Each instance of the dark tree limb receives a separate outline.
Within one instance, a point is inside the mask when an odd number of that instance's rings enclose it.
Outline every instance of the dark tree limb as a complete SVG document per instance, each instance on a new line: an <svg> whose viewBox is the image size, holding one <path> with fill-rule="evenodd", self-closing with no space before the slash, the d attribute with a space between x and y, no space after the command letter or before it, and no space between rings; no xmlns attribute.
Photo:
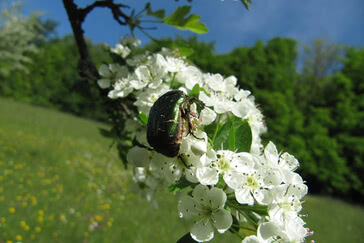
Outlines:
<svg viewBox="0 0 364 243"><path fill-rule="evenodd" d="M89 53L87 45L84 36L84 30L82 29L82 25L86 17L94 8L99 7L106 7L110 9L112 13L115 20L121 25L128 25L131 18L122 12L120 8L128 8L128 5L114 3L113 0L96 1L92 4L84 8L78 8L74 1L75 0L62 0L68 16L73 32L80 55L80 59L78 65L78 70L81 76L94 81L100 78L96 67Z"/></svg>
<svg viewBox="0 0 364 243"><path fill-rule="evenodd" d="M112 13L115 20L121 25L127 25L130 18L130 17L125 14L121 11L121 8L129 8L129 6L127 5L114 3L113 0L104 0L106 1L99 0L88 6L82 9L80 9L80 14L83 20L87 15L90 12L95 8L98 7L106 7L110 9Z"/></svg>
<svg viewBox="0 0 364 243"><path fill-rule="evenodd" d="M87 44L84 35L84 30L82 29L82 25L87 15L96 7L107 7L111 9L114 17L124 18L125 22L118 21L121 25L126 25L128 18L119 8L128 6L113 3L113 0L97 1L90 5L84 8L78 8L74 1L75 0L62 0L72 27L74 37L79 51L80 57L78 65L78 71L82 77L86 78L90 81L95 84L100 77L96 66L92 58L89 53ZM122 137L123 121L122 117L124 117L127 112L125 103L130 103L131 101L127 99L112 100L107 97L108 89L99 89L101 97L103 101L102 104L105 111L108 115L109 121L111 121L116 134L118 137Z"/></svg>
<svg viewBox="0 0 364 243"><path fill-rule="evenodd" d="M73 32L80 55L80 59L78 65L78 70L81 76L89 79L94 81L99 79L100 77L98 73L97 69L89 53L87 45L84 36L84 32L82 28L82 24L84 19L84 15L82 14L82 10L79 9L73 0L62 0L67 13Z"/></svg>

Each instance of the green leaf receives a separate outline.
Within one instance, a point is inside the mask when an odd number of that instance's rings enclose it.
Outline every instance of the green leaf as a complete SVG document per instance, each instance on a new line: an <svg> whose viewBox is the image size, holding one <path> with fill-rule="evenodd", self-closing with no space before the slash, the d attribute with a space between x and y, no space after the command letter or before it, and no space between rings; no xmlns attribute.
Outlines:
<svg viewBox="0 0 364 243"><path fill-rule="evenodd" d="M220 149L229 149L229 142L230 131L232 124L232 123L229 119L217 132L217 133L213 146L213 148L217 150Z"/></svg>
<svg viewBox="0 0 364 243"><path fill-rule="evenodd" d="M179 29L184 30L189 30L196 33L201 34L206 33L209 31L203 23L199 22L200 18L200 16L193 14L192 14L188 16L188 14L191 8L190 6L181 6L183 7L178 7L171 15L165 18L164 17L163 23L167 24Z"/></svg>
<svg viewBox="0 0 364 243"><path fill-rule="evenodd" d="M168 188L169 191L172 192L177 192L183 190L183 189L192 185L196 184L197 183L192 183L189 181L184 178L186 177L182 177L179 181L174 184L170 185Z"/></svg>
<svg viewBox="0 0 364 243"><path fill-rule="evenodd" d="M249 5L251 4L251 0L241 0L242 4L243 3L247 10L250 10Z"/></svg>
<svg viewBox="0 0 364 243"><path fill-rule="evenodd" d="M199 84L195 84L191 91L190 96L197 97L199 97L200 92L200 88Z"/></svg>
<svg viewBox="0 0 364 243"><path fill-rule="evenodd" d="M188 17L187 22L185 25L185 29L186 29L199 34L207 33L208 31L207 27L203 23L199 22L200 18L200 16L193 14L192 15Z"/></svg>
<svg viewBox="0 0 364 243"><path fill-rule="evenodd" d="M253 138L251 129L249 124L247 120L243 120L239 118L234 116L231 121L233 123L231 131L234 135L230 134L234 139L234 141L230 141L231 143L233 142L234 144L234 149L231 151L244 152L250 152L250 150L252 143ZM229 149L232 145L230 143Z"/></svg>
<svg viewBox="0 0 364 243"><path fill-rule="evenodd" d="M232 151L241 152L250 152L252 141L252 134L250 126L248 122L237 117L233 116L228 120L220 127L216 133L216 135L213 146L214 149L228 149ZM210 139L212 140L215 133L216 128L217 124L213 123L205 127L205 131Z"/></svg>
<svg viewBox="0 0 364 243"><path fill-rule="evenodd" d="M229 132L228 146L229 150L234 151L235 151L236 147L236 130L234 125L233 122Z"/></svg>
<svg viewBox="0 0 364 243"><path fill-rule="evenodd" d="M141 122L145 125L147 125L148 121L148 117L145 113L141 112L140 112L138 117Z"/></svg>
<svg viewBox="0 0 364 243"><path fill-rule="evenodd" d="M172 14L164 19L163 22L167 24L172 25L183 26L185 23L185 17L189 12L191 7L189 6L181 6L183 7L178 7Z"/></svg>
<svg viewBox="0 0 364 243"><path fill-rule="evenodd" d="M214 122L206 126L204 126L204 130L207 134L208 138L212 140L214 136L215 131L217 126L217 122Z"/></svg>
<svg viewBox="0 0 364 243"><path fill-rule="evenodd" d="M145 7L146 11L147 9L146 15L155 17L161 19L163 19L165 16L165 11L164 9L160 9L155 11L152 11L151 6L152 5L148 2Z"/></svg>

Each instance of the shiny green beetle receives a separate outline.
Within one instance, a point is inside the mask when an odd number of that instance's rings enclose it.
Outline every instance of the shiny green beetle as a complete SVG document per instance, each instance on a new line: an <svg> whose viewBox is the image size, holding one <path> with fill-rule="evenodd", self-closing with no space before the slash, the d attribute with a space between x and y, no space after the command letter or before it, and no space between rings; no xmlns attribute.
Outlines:
<svg viewBox="0 0 364 243"><path fill-rule="evenodd" d="M150 110L147 128L147 141L156 151L168 157L176 157L179 153L182 140L182 136L186 133L192 133L192 124L190 120L190 107L192 103L196 102L196 98L187 96L183 91L178 90L174 90L166 93L159 98L153 105Z"/></svg>

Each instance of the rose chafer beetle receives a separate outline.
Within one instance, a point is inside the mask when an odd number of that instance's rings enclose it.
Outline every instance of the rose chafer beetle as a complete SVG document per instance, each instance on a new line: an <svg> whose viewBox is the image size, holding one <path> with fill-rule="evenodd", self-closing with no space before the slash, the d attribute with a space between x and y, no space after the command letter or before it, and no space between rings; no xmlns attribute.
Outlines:
<svg viewBox="0 0 364 243"><path fill-rule="evenodd" d="M183 91L178 90L174 90L166 93L159 98L153 105L150 110L147 128L147 141L156 151L168 157L176 157L179 153L183 135L188 134L192 134L192 123L190 119L191 112L189 107L194 103L202 104L203 103L196 98L187 96Z"/></svg>

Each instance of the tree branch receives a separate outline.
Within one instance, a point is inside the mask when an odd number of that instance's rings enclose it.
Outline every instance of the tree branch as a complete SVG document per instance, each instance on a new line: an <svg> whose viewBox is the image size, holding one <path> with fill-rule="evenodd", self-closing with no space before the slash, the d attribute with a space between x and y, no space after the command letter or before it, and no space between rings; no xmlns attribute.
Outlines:
<svg viewBox="0 0 364 243"><path fill-rule="evenodd" d="M85 77L91 80L98 80L100 77L98 73L97 69L92 59L89 54L88 48L84 36L84 32L82 28L82 25L84 18L82 14L82 10L78 9L76 5L73 0L62 0L67 13L73 32L79 51L80 55L80 59L78 65L78 70L81 76Z"/></svg>
<svg viewBox="0 0 364 243"><path fill-rule="evenodd" d="M62 0L67 13L80 54L80 59L78 65L78 70L81 76L85 77L91 80L98 80L100 77L98 73L97 69L89 53L86 42L84 36L84 32L82 28L82 24L87 16L94 8L99 7L106 7L110 9L112 13L115 20L121 25L127 25L131 18L122 12L120 8L130 8L127 5L114 3L113 0L96 1L92 4L84 8L78 8L74 1L75 0Z"/></svg>
<svg viewBox="0 0 364 243"><path fill-rule="evenodd" d="M89 14L87 13L91 12L94 8L99 7L106 7L110 9L112 13L115 20L121 25L127 25L130 18L130 17L125 14L121 11L121 8L129 8L129 6L127 5L114 3L113 0L104 0L106 1L99 0L101 1L97 1L90 5L82 9L80 9L80 16L83 22L84 18ZM122 17L125 20L121 20Z"/></svg>
<svg viewBox="0 0 364 243"><path fill-rule="evenodd" d="M82 24L88 13L96 7L108 7L113 10L114 19L116 15L126 19L130 18L121 12L120 8L125 6L121 4L114 4L113 0L97 1L83 9L78 8L74 1L75 0L62 0L68 16L73 32L80 55L80 59L78 65L78 71L82 77L84 77L91 81L96 81L101 78L89 52L84 36L84 32L82 28ZM112 100L107 97L108 91L107 89L99 89L101 96L104 109L113 125L118 136L121 137L123 126L123 120L122 118L126 112L124 103L132 101L127 99L119 100Z"/></svg>

